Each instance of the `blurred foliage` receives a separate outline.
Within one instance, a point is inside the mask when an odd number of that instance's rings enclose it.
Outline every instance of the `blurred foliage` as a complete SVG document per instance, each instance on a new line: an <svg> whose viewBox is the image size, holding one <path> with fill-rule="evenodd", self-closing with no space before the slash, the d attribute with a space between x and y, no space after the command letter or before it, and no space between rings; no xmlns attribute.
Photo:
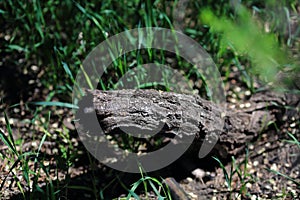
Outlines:
<svg viewBox="0 0 300 200"><path fill-rule="evenodd" d="M230 47L236 52L242 54L248 54L253 62L254 66L253 70L256 74L260 74L261 76L266 77L267 81L271 81L274 77L278 71L280 66L282 67L287 61L287 57L286 52L279 48L278 42L273 34L265 34L258 25L256 25L252 19L250 14L243 6L238 9L239 20L235 23L225 17L219 18L215 16L211 10L206 10L201 13L201 16L204 23L208 23L211 27L211 32L222 32L222 38L220 47L222 51L226 51L227 48Z"/></svg>
<svg viewBox="0 0 300 200"><path fill-rule="evenodd" d="M237 1L234 5L234 17L225 15L217 16L212 8L207 8L202 11L200 15L200 19L204 24L208 24L210 28L210 32L215 33L220 35L220 39L219 52L220 56L224 56L225 52L229 50L239 57L247 56L252 65L251 69L248 69L252 74L257 75L266 83L272 82L278 86L284 87L292 84L290 83L298 79L293 75L300 72L299 64L299 60L292 58L291 51L286 47L288 46L282 44L282 41L286 40L288 45L291 45L292 39L299 35L299 26L292 34L289 28L289 15L282 16L282 13L278 12L277 20L268 18L264 18L254 17L246 7ZM264 14L274 15L274 5L278 6L275 1L266 1ZM285 79L279 80L280 77L277 76L280 71L288 72ZM280 6L275 9L282 9L283 13L288 15L288 7L280 7ZM295 10L296 1L292 1L288 3ZM258 9L256 6L252 6L254 10L262 12L262 9ZM299 43L295 50L299 49ZM295 22L299 24L299 21Z"/></svg>

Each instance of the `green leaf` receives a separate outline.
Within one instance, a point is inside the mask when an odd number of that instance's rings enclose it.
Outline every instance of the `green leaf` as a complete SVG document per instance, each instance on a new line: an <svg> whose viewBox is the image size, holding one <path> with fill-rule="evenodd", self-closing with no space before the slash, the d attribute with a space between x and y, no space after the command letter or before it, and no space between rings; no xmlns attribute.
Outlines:
<svg viewBox="0 0 300 200"><path fill-rule="evenodd" d="M44 101L46 102L30 102L30 104L45 106L55 106L68 108L75 109L79 109L79 107L73 104L61 102L50 102Z"/></svg>
<svg viewBox="0 0 300 200"><path fill-rule="evenodd" d="M12 44L8 45L8 48L12 50L15 50L23 52L27 52L28 53L29 52L28 49L25 48L18 45L17 45Z"/></svg>
<svg viewBox="0 0 300 200"><path fill-rule="evenodd" d="M70 69L67 64L68 63L62 62L63 67L65 71L70 77L73 82L75 81Z"/></svg>
<svg viewBox="0 0 300 200"><path fill-rule="evenodd" d="M5 119L7 131L8 131L8 137L3 133L5 132L0 131L0 137L1 139L9 148L15 155L18 155L18 151L17 153L16 148L14 141L13 134L12 136L12 131L9 121L8 117L5 111L4 113Z"/></svg>

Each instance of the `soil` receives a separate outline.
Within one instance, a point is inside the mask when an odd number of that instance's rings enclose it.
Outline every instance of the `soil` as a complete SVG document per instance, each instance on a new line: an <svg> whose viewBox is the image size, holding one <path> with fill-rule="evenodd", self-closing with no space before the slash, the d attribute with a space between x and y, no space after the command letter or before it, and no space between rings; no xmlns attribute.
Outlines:
<svg viewBox="0 0 300 200"><path fill-rule="evenodd" d="M109 168L95 160L85 149L79 138L73 123L73 114L70 108L47 107L36 110L36 106L26 103L43 100L50 91L41 87L38 80L34 80L30 87L26 89L26 95L5 99L4 103L0 105L0 109L9 115L15 141L23 142L18 147L23 152L36 151L45 132L42 122L47 122L49 135L42 147L40 153L44 166L48 167L48 175L42 172L39 176L37 181L40 187L46 188L45 180L52 180L55 186L62 189L60 199L95 199L95 194L88 190L75 188L75 186L86 186L90 188L94 185L98 188L102 188L104 199L110 199L127 196L128 192L124 187L130 188L133 183L141 178L141 174L134 174L119 172ZM163 178L172 177L176 180L191 199L297 199L300 194L300 166L295 163L299 150L298 145L285 141L292 140L288 137L287 132L291 133L299 140L299 111L291 117L283 118L278 128L271 124L269 129L261 134L256 140L248 144L248 148L235 158L236 166L240 164L239 169L240 174L236 173L232 176L231 187L227 183L223 171L218 162L211 157L207 157L203 159L187 158L182 158L164 169L146 174L159 180ZM19 199L23 197L15 179L21 180L21 187L28 192L30 188L22 177L22 170L16 170L10 171L11 161L5 158L0 165L0 182L3 186L0 197L4 199ZM228 81L225 85L229 107L237 106L251 95L243 85L237 70L233 70ZM7 135L7 130L3 112L0 113L0 129ZM232 157L222 160L228 173L232 165ZM8 148L0 140L0 150L2 154L8 154ZM69 166L63 158L64 154L68 155L74 164ZM28 162L28 167L33 170L36 166L33 159ZM148 191L147 198L156 199L152 191ZM15 86L20 94L24 93L20 84ZM1 88L1 94L7 95L7 88ZM140 190L140 199L146 199L145 194ZM69 139L62 140L62 135L68 135ZM287 175L290 179L279 174L274 171ZM255 87L261 87L257 82ZM8 107L17 102L14 107ZM49 110L52 114L49 120ZM202 173L197 174L197 170ZM74 187L65 187L69 185Z"/></svg>

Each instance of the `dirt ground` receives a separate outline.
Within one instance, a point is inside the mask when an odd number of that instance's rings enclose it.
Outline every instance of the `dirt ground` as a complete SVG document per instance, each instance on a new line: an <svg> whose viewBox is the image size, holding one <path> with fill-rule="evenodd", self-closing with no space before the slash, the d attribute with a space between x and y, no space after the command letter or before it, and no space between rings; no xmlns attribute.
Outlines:
<svg viewBox="0 0 300 200"><path fill-rule="evenodd" d="M299 150L296 144L289 143L285 140L291 140L286 133L289 132L299 139L299 111L288 119L283 119L277 130L272 126L253 142L248 145L248 154L245 148L235 159L234 165L232 159L222 160L228 173L233 166L233 175L228 177L231 181L231 187L228 186L223 170L217 162L211 156L201 160L193 159L188 161L181 159L163 170L147 174L154 177L161 178L174 177L187 194L190 199L291 199L297 199L300 194L299 184L300 180L300 165L296 161ZM70 108L49 107L41 109L37 114L33 112L34 107L26 102L37 101L44 97L51 91L41 88L36 83L27 93L26 98L20 92L17 106L9 108L10 100L0 105L0 109L8 113L15 141L22 141L18 147L22 152L35 151L38 147L45 130L40 121L47 121L47 112L51 110L51 115L47 130L51 136L47 138L41 149L41 153L44 157L44 165L49 167L49 175L41 173L37 181L41 187L45 187L45 180L51 179L61 187L65 195L60 199L95 199L94 194L88 191L63 187L67 185L91 186L93 184L106 189L102 191L106 200L125 196L129 193L120 185L127 185L128 187L140 178L141 174L130 174L118 172L103 165L94 159L88 154L80 140L73 124L73 114ZM22 170L14 170L10 173L11 160L3 159L0 165L0 179L3 186L1 193L1 199L18 199L22 198L19 187L16 183L16 177L22 180L24 190L30 190L22 178ZM238 73L233 73L230 81L225 85L229 106L237 105L245 99L249 98L249 93L240 83ZM74 164L70 166L62 165L57 161L57 157L63 156L60 150L63 144L74 157ZM3 132L7 133L4 116L1 111L0 127ZM2 154L7 154L8 148L0 140L0 150ZM70 138L64 141L59 133L68 134ZM149 199L156 199L151 191L147 194ZM29 161L29 168L34 169L35 165L33 161ZM35 117L41 118L33 123L30 121ZM6 94L2 87L2 93ZM95 177L98 177L95 184ZM140 194L142 199L144 195Z"/></svg>

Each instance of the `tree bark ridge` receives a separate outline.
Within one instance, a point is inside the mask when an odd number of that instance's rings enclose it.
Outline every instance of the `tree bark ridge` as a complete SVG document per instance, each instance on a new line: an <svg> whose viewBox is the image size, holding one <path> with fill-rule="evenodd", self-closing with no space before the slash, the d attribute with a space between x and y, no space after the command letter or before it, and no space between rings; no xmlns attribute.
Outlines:
<svg viewBox="0 0 300 200"><path fill-rule="evenodd" d="M173 93L154 90L118 90L112 91L86 90L87 95L93 102L89 105L79 105L80 109L84 109L86 114L91 110L95 109L99 121L105 134L110 134L119 133L120 131L133 133L138 137L142 137L146 138L152 136L157 133L167 137L178 136L182 138L187 136L196 138L194 142L199 147L208 133L209 137L218 137L219 141L215 148L220 156L225 157L229 154L234 155L244 148L247 142L251 141L259 135L267 126L271 122L275 122L284 115L285 110L283 106L290 105L295 105L299 103L299 98L294 95L279 94L270 92L262 93L253 96L249 101L244 103L243 109L227 109L210 101L205 100L198 96Z"/></svg>

